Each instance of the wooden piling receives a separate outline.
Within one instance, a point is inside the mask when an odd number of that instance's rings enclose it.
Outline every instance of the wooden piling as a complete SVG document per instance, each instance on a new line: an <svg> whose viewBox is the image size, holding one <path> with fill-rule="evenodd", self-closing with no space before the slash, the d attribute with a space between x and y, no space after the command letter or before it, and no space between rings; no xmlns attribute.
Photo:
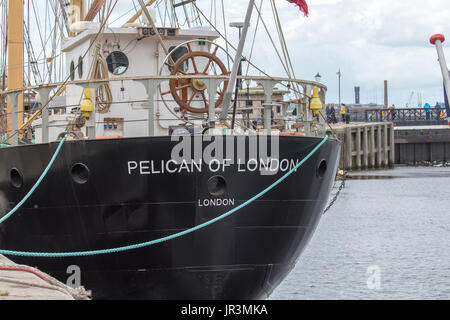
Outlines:
<svg viewBox="0 0 450 320"><path fill-rule="evenodd" d="M363 155L364 161L363 168L368 168L369 164L369 152L368 133L368 127L366 126L364 126L363 131Z"/></svg>
<svg viewBox="0 0 450 320"><path fill-rule="evenodd" d="M375 135L375 125L371 125L370 128L370 164L371 168L375 168L375 159L376 154ZM351 168L350 166L349 168Z"/></svg>
<svg viewBox="0 0 450 320"><path fill-rule="evenodd" d="M345 142L346 146L345 151L346 152L345 159L346 162L345 165L346 168L350 168L353 166L352 151L352 139L351 128L346 128L345 133Z"/></svg>
<svg viewBox="0 0 450 320"><path fill-rule="evenodd" d="M382 123L368 123L338 124L333 126L339 138L343 143L341 159L341 168L348 170L355 170L388 167L394 165L395 159L395 148L393 123L380 122Z"/></svg>
<svg viewBox="0 0 450 320"><path fill-rule="evenodd" d="M383 127L383 153L384 159L383 165L386 166L384 167L389 166L389 154L388 135L388 126L386 123Z"/></svg>
<svg viewBox="0 0 450 320"><path fill-rule="evenodd" d="M356 129L356 167L357 169L361 169L362 165L361 156L362 152L361 151L361 128L359 127L357 128Z"/></svg>
<svg viewBox="0 0 450 320"><path fill-rule="evenodd" d="M384 149L383 151L382 136L382 125L378 125L376 129L377 131L377 143L376 141L377 147L377 151L376 155L377 161L377 167L380 168L382 167L382 156Z"/></svg>

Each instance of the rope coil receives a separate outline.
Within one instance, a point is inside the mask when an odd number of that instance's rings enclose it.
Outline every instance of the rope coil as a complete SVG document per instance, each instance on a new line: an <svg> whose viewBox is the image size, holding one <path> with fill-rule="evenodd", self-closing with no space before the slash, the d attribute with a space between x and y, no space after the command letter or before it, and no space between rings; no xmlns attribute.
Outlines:
<svg viewBox="0 0 450 320"><path fill-rule="evenodd" d="M183 231L164 237L146 242L132 245L115 248L76 252L63 252L59 253L37 252L30 252L7 250L0 250L0 254L6 255L28 257L60 258L65 257L74 257L89 256L109 254L133 250L150 246L178 238L204 228L217 222L237 212L243 208L254 202L273 189L291 175L318 151L325 143L329 137L325 136L321 142L300 162L292 169L272 184L250 199L220 216L199 225Z"/></svg>

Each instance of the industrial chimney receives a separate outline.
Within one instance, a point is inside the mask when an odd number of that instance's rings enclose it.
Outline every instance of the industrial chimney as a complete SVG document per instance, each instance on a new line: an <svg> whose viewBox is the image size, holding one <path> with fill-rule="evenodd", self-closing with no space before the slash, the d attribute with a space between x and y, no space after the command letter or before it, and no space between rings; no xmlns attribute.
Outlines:
<svg viewBox="0 0 450 320"><path fill-rule="evenodd" d="M387 109L388 106L388 82L386 79L384 82L384 104Z"/></svg>
<svg viewBox="0 0 450 320"><path fill-rule="evenodd" d="M360 87L355 87L355 104L359 105L360 103Z"/></svg>

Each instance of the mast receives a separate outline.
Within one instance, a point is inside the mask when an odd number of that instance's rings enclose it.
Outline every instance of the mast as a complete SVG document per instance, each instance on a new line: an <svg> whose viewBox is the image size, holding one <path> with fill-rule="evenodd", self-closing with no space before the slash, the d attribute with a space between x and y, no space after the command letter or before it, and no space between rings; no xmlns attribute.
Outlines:
<svg viewBox="0 0 450 320"><path fill-rule="evenodd" d="M234 87L233 87L236 81L239 69L241 63L242 55L247 35L249 27L254 5L255 0L250 0L249 2L247 11L243 28L239 43L236 54L233 66L230 77L229 84L225 93L222 108L222 112L220 118L221 121L225 121L227 117L228 110L230 106L232 96Z"/></svg>
<svg viewBox="0 0 450 320"><path fill-rule="evenodd" d="M74 22L83 21L85 17L85 5L84 0L71 0L70 4L72 8L72 19L75 19L71 21Z"/></svg>
<svg viewBox="0 0 450 320"><path fill-rule="evenodd" d="M101 8L104 4L106 0L94 0L89 9L88 12L84 18L85 21L93 21L96 15L97 15Z"/></svg>
<svg viewBox="0 0 450 320"><path fill-rule="evenodd" d="M9 0L8 3L8 78L8 90L23 88L23 65L24 57L23 59L24 46L23 5L23 1ZM18 100L17 129L23 124L23 94L20 94ZM7 125L8 135L11 135L13 128L12 117L13 107L10 101L8 101L7 112Z"/></svg>
<svg viewBox="0 0 450 320"><path fill-rule="evenodd" d="M85 17L85 1L83 0L70 0L70 10L69 29L71 24L76 23L74 22L84 21ZM76 34L71 33L70 36L74 36Z"/></svg>

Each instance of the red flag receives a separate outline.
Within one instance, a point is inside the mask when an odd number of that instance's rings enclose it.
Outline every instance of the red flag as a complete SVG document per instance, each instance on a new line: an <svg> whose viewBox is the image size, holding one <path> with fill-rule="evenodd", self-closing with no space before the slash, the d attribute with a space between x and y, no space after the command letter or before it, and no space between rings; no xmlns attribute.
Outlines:
<svg viewBox="0 0 450 320"><path fill-rule="evenodd" d="M296 4L299 8L305 15L306 16L308 16L309 13L308 6L305 0L287 0L288 2Z"/></svg>

